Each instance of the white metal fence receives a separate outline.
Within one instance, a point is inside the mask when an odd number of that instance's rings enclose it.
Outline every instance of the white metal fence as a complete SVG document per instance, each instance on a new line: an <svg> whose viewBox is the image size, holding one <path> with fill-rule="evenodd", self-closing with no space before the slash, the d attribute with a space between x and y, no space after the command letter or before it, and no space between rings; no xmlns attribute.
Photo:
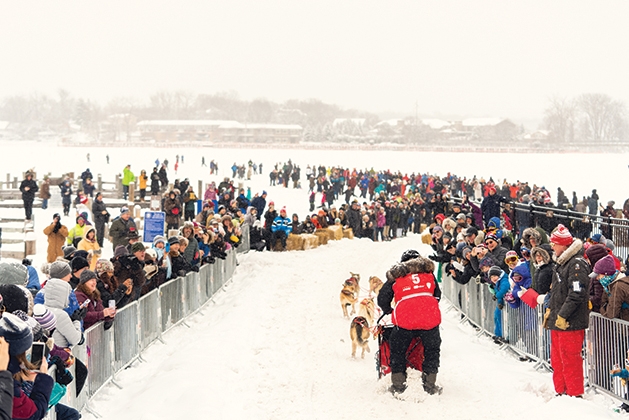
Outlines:
<svg viewBox="0 0 629 420"><path fill-rule="evenodd" d="M629 369L629 322L618 319L608 319L597 313L591 313L589 327L586 333L584 363L586 385L623 401L629 404L629 382L624 384L619 378L611 376L610 372L615 367ZM534 309L522 303L519 308L512 308L507 304L501 312L504 338L507 340L503 347L536 362L535 368L551 370L550 363L550 332L542 327L543 309L541 305ZM458 284L448 275L443 273L441 286L443 295L455 309L462 313L461 322L469 322L477 328L479 334L493 335L494 327L493 315L496 305L486 284L477 284L473 280L465 285Z"/></svg>
<svg viewBox="0 0 629 420"><path fill-rule="evenodd" d="M237 263L236 253L229 249L225 260L217 259L215 263L202 266L198 273L193 272L168 282L132 303L117 311L113 325L109 330L104 330L104 323L100 322L85 331L85 343L80 346L75 346L72 351L75 356L87 365L89 373L86 383L80 395L76 397L74 381L68 386L66 396L59 402L81 411L85 410L99 417L89 406L89 401L105 386L111 382L118 386L115 380L115 375L141 357L141 353L154 342L161 339L164 333L198 311L217 292L232 278ZM49 419L55 419L54 408L49 411ZM73 366L70 371L75 374Z"/></svg>

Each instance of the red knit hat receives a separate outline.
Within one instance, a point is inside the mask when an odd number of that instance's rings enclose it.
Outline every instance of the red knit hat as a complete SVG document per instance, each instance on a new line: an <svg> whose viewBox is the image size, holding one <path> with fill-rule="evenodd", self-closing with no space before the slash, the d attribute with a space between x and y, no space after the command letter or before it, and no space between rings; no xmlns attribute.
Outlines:
<svg viewBox="0 0 629 420"><path fill-rule="evenodd" d="M552 233L550 238L550 242L560 245L567 246L571 245L574 239L568 229L564 225L559 224L556 229Z"/></svg>

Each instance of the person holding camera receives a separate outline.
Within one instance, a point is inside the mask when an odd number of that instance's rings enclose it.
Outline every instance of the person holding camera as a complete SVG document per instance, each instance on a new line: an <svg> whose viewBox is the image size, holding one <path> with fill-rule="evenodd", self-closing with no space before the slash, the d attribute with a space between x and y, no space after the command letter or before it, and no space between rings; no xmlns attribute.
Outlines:
<svg viewBox="0 0 629 420"><path fill-rule="evenodd" d="M62 249L64 245L69 232L67 227L61 224L60 220L61 216L56 212L53 216L53 220L51 224L45 228L43 232L48 238L47 260L48 264L53 262L59 257L63 257L64 254Z"/></svg>

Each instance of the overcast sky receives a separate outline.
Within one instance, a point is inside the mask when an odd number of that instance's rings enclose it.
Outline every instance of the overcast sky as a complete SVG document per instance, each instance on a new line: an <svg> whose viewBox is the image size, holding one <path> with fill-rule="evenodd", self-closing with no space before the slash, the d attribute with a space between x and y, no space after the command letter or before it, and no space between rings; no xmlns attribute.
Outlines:
<svg viewBox="0 0 629 420"><path fill-rule="evenodd" d="M157 90L188 90L203 94L234 90L244 99L265 98L276 101L316 98L345 107L377 112L391 111L414 115L416 103L420 115L499 116L517 118L540 118L550 96L575 96L582 93L605 93L629 103L629 1L388 1L297 0L187 1L101 1L3 1L0 6L0 97L33 92L55 93L61 87L76 96L95 99L103 103L117 96L133 96L144 99Z"/></svg>

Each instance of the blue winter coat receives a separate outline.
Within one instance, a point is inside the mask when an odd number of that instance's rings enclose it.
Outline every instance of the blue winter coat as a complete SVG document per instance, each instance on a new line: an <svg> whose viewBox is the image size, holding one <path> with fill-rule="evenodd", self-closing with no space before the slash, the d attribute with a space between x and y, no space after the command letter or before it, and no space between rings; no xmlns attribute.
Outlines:
<svg viewBox="0 0 629 420"><path fill-rule="evenodd" d="M284 231L288 236L292 231L292 226L291 221L288 217L277 216L273 221L271 228L271 232Z"/></svg>
<svg viewBox="0 0 629 420"><path fill-rule="evenodd" d="M508 279L508 275L504 272L494 286L495 290L495 295L497 299L498 304L504 305L504 298L506 294L510 289L510 284Z"/></svg>
<svg viewBox="0 0 629 420"><path fill-rule="evenodd" d="M39 279L37 271L34 267L30 266L27 266L28 274L28 278L27 289L32 290L34 289L39 291L41 289L41 285Z"/></svg>
<svg viewBox="0 0 629 420"><path fill-rule="evenodd" d="M530 288L532 284L532 280L529 269L526 263L521 263L515 267L510 275L512 279L514 274L519 274L523 278L518 282L514 282L512 293L514 300L515 301L509 302L509 305L514 308L520 308L521 300L518 294L522 289L526 289Z"/></svg>

